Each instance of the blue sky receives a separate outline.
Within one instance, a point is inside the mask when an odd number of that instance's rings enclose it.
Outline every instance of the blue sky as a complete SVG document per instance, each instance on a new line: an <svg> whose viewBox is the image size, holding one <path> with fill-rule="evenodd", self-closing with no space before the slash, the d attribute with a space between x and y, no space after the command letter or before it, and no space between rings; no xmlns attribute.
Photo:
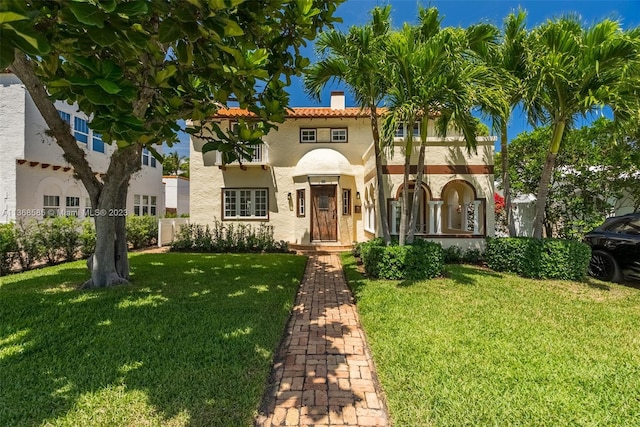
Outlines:
<svg viewBox="0 0 640 427"><path fill-rule="evenodd" d="M625 28L640 26L640 0L634 0L528 0L524 1L502 0L435 0L427 1L405 0L348 0L337 9L337 16L341 16L344 22L335 26L346 31L350 26L363 24L369 20L369 12L374 6L392 4L392 24L396 29L406 22L414 23L418 6L436 6L444 17L443 26L466 26L480 22L492 23L500 27L505 16L520 6L528 12L528 28L534 27L548 19L571 13L577 13L587 25L605 18L619 19ZM301 78L294 80L288 90L291 96L290 103L291 107L310 106L329 106L329 91L343 88L339 86L329 86L323 93L319 103L307 97L304 92ZM523 114L516 111L510 125L509 132L510 140L524 130L530 129ZM189 156L188 136L182 135L180 143L171 148L165 148L165 152L177 150L180 155ZM315 57L313 47L309 46L306 52L313 62ZM347 106L355 106L352 97L347 93Z"/></svg>

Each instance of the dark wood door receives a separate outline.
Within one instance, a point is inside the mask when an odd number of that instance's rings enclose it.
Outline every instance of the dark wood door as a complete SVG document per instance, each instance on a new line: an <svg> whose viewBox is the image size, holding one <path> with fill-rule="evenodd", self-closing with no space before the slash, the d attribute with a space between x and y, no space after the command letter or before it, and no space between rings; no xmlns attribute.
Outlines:
<svg viewBox="0 0 640 427"><path fill-rule="evenodd" d="M311 202L312 206L311 221L311 233L312 241L337 241L337 214L336 189L335 185L311 186Z"/></svg>

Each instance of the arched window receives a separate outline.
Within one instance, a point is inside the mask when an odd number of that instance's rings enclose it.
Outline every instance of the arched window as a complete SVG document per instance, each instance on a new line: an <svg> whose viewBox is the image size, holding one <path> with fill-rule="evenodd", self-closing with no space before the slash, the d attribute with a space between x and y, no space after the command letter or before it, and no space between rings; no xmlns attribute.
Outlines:
<svg viewBox="0 0 640 427"><path fill-rule="evenodd" d="M476 235L485 233L485 212L486 206L484 202L476 197L476 192L474 187L466 181L460 180L454 180L446 184L442 191L442 198L444 203L442 211L442 218L443 230L445 234L465 234Z"/></svg>

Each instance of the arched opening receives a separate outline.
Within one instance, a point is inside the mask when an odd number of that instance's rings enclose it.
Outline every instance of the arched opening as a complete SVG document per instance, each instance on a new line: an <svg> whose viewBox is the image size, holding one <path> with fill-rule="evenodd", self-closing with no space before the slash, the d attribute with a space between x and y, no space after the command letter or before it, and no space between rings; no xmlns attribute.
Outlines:
<svg viewBox="0 0 640 427"><path fill-rule="evenodd" d="M485 205L482 200L477 199L475 189L471 184L466 181L460 180L455 180L446 184L442 191L442 198L444 203L442 211L442 221L444 234L464 234L475 235L484 233L485 213Z"/></svg>
<svg viewBox="0 0 640 427"><path fill-rule="evenodd" d="M430 232L431 213L427 203L432 199L430 189L426 184L422 184L419 188L419 196L418 217L416 223L415 234L429 234ZM399 234L402 208L403 202L403 184L398 187L395 200L390 200L389 211L389 223L392 234ZM413 201L415 189L415 182L409 182L409 210L413 210Z"/></svg>

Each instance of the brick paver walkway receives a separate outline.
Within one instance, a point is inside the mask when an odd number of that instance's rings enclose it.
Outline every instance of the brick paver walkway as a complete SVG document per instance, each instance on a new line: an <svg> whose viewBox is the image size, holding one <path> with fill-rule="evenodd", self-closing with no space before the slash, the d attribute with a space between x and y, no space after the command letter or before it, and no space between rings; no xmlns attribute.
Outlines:
<svg viewBox="0 0 640 427"><path fill-rule="evenodd" d="M293 312L273 370L273 386L269 392L262 412L254 424L261 427L274 426L388 426L386 406L380 395L373 364L361 329L358 315L349 290L346 285L338 254L323 255L312 255L309 259Z"/></svg>

